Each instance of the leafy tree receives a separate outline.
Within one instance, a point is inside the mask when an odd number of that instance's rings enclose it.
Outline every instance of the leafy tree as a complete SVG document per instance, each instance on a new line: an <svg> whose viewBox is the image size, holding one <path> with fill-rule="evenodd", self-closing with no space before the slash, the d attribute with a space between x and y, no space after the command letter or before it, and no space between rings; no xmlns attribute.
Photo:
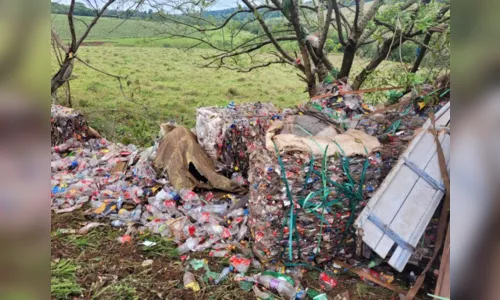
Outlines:
<svg viewBox="0 0 500 300"><path fill-rule="evenodd" d="M317 83L322 81L331 73L335 73L338 78L348 77L354 89L359 89L365 81L383 61L391 57L406 62L416 61L410 71L415 73L431 46L430 42L433 35L448 34L450 1L386 0L372 0L371 6L365 5L365 0L335 0L313 1L306 3L296 0L271 0L264 2L254 2L254 0L242 0L241 6L227 14L217 14L216 21L207 20L206 16L214 13L207 11L215 1L178 3L156 1L155 8L163 12L157 16L169 25L176 24L175 31L165 32L165 36L190 38L210 46L218 52L213 55L205 57L208 61L205 67L219 68L223 67L245 72L275 64L289 64L299 71L299 75L305 82L310 95L315 95ZM374 45L370 60L355 77L351 72L355 57L366 45ZM218 32L222 35L229 34L232 40L246 30L254 34L250 37L243 37L238 44L229 48L220 46L209 33ZM342 63L338 66L333 65L327 54L333 51L340 51L343 56ZM241 24L239 30L226 30L231 20L239 20ZM250 57L248 66L242 66L235 58L240 56ZM423 49L415 59L414 48L409 44L416 44ZM186 16L189 20L178 18L179 14ZM401 53L393 54L395 50L399 50L402 45ZM280 17L268 18L272 14ZM270 54L257 56L263 53Z"/></svg>

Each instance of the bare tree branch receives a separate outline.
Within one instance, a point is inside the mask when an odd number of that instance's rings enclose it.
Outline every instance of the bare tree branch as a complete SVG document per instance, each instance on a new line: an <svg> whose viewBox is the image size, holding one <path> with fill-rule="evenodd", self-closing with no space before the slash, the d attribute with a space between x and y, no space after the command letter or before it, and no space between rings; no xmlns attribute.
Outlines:
<svg viewBox="0 0 500 300"><path fill-rule="evenodd" d="M234 70L238 72L245 73L250 72L255 69L266 67L267 67L273 64L287 64L287 62L283 60L279 60L277 61L273 61L257 65L251 66L253 67L246 68L230 67L226 65L212 66L207 66L207 68L217 68L215 69L223 68L231 70Z"/></svg>
<svg viewBox="0 0 500 300"><path fill-rule="evenodd" d="M73 57L82 63L86 66L96 71L106 75L112 77L116 79L126 79L129 77L127 76L123 77L123 76L116 75L103 71L92 66L77 56Z"/></svg>
<svg viewBox="0 0 500 300"><path fill-rule="evenodd" d="M360 11L360 7L359 0L355 0L355 7L356 7L354 19L353 24L354 31L357 32L358 30L358 22Z"/></svg>
<svg viewBox="0 0 500 300"><path fill-rule="evenodd" d="M75 52L81 44L86 38L99 19L109 6L115 2L117 0L108 0L101 9L96 15L93 19L91 23L89 25L87 29L82 35L76 44L75 47L72 47L72 51ZM74 2L74 0L71 1Z"/></svg>
<svg viewBox="0 0 500 300"><path fill-rule="evenodd" d="M138 1L136 6L133 12L127 16L126 17L123 21L119 23L116 27L109 31L109 33L111 33L122 25L128 20L137 12L139 8L143 3L144 1L142 0L140 1ZM126 10L127 13L130 8ZM133 6L132 4L131 9Z"/></svg>
<svg viewBox="0 0 500 300"><path fill-rule="evenodd" d="M56 33L54 28L51 28L51 34L52 38L61 49L66 53L68 52L68 48L62 41L57 33Z"/></svg>
<svg viewBox="0 0 500 300"><path fill-rule="evenodd" d="M82 19L78 18L74 16L73 15L73 19L74 19L81 22L88 28L88 24Z"/></svg>
<svg viewBox="0 0 500 300"><path fill-rule="evenodd" d="M72 43L71 41L70 51L75 51L77 41L74 23L73 18L74 9L75 5L75 0L71 0L71 1L67 17L68 17L69 29L70 29L71 37Z"/></svg>
<svg viewBox="0 0 500 300"><path fill-rule="evenodd" d="M293 61L293 58L286 53L279 44L276 40L271 32L268 27L262 19L258 12L255 8L249 1L250 0L242 0L248 8L250 8L254 14L261 26L264 31L275 47L279 53L289 61Z"/></svg>
<svg viewBox="0 0 500 300"><path fill-rule="evenodd" d="M319 46L319 50L322 52L327 38L330 25L332 18L333 5L332 5L331 1L328 1L327 4L327 12L322 34L320 38Z"/></svg>
<svg viewBox="0 0 500 300"><path fill-rule="evenodd" d="M346 44L343 34L341 19L341 13L339 8L337 4L337 0L327 0L330 2L335 13L335 18L338 35L339 41L341 45L345 46Z"/></svg>

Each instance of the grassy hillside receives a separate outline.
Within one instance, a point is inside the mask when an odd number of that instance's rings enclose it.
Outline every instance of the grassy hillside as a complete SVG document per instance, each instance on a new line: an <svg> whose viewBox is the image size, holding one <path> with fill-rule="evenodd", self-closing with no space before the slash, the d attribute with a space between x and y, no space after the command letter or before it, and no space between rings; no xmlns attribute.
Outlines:
<svg viewBox="0 0 500 300"><path fill-rule="evenodd" d="M116 138L125 142L144 143L151 139L150 134L157 132L157 124L169 120L174 120L189 127L194 126L196 107L217 105L224 106L231 101L242 102L270 101L282 107L293 105L306 98L304 86L294 74L292 68L285 66L274 66L249 73L239 73L230 70L198 68L203 61L200 54L208 54L209 50L197 49L188 52L178 49L172 49L148 47L82 47L79 52L82 59L104 71L129 77L129 87L123 82L127 97L133 92L133 103L121 95L118 81L89 68L77 61L74 70L75 79L70 82L74 106L87 114L91 124L111 138L116 131ZM57 60L52 56L52 67L53 73L57 68ZM147 106L147 113L142 107Z"/></svg>
<svg viewBox="0 0 500 300"><path fill-rule="evenodd" d="M128 20L122 24L123 19L119 19L102 17L94 27L85 41L88 44L102 43L106 45L125 46L141 46L156 47L179 48L185 48L197 44L197 41L185 38L165 38L160 36L166 32L167 27L163 24L157 22L138 20ZM52 25L63 40L69 41L71 37L66 15L58 14L52 14ZM75 29L78 37L85 31L86 27L84 23L89 24L94 18L79 16L75 18ZM210 33L210 39L218 45L225 40L219 31ZM240 39L247 38L253 34L243 30L238 37ZM207 45L201 44L197 48L208 48Z"/></svg>
<svg viewBox="0 0 500 300"><path fill-rule="evenodd" d="M194 49L190 51L153 47L98 47L84 46L79 51L79 56L88 63L106 72L129 77L123 83L127 98L133 93L133 99L128 99L121 94L117 80L93 70L76 61L74 71L75 79L70 82L74 106L87 114L90 124L111 138L115 138L124 142L145 143L151 140L151 135L157 132L158 124L167 120L175 120L179 123L191 127L195 124L196 107L217 105L224 106L231 102L271 102L281 107L290 107L307 100L304 83L295 75L296 71L290 66L273 65L267 68L258 69L248 73L239 73L231 70L199 68L204 61L200 56L210 54L210 49ZM385 61L379 72L369 79L365 87L384 86L388 83L382 81L399 72L393 71L401 65ZM357 59L353 72L358 72L367 61ZM334 65L340 65L341 56L330 56ZM52 56L52 72L57 71L57 60ZM377 92L364 97L376 101ZM384 97L383 93L379 93L378 97ZM59 93L64 94L62 88Z"/></svg>

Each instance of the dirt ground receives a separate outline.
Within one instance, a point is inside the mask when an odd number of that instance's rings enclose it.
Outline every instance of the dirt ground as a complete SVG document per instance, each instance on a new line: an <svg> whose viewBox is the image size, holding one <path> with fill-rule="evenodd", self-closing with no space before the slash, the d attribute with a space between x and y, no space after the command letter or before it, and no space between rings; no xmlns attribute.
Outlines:
<svg viewBox="0 0 500 300"><path fill-rule="evenodd" d="M125 229L118 229L107 226L98 227L83 236L72 233L67 233L67 229L80 229L87 221L80 211L52 216L51 236L52 278L52 299L257 299L252 292L246 292L240 288L237 282L227 280L218 285L210 285L202 280L203 270L191 271L197 277L201 290L197 292L184 288L182 282L186 264L175 254L175 244L157 236L145 235L132 238L132 242L121 245L116 239L124 233ZM349 299L399 299L398 294L383 288L370 286L354 275L348 274L337 277L338 285L331 291L327 293L328 299L341 299L336 295L349 293ZM214 258L209 257L208 252L192 253L190 258L206 258L211 271L219 273L224 267L229 265L228 259ZM308 271L303 278L303 285L320 291L317 271ZM146 239L157 242L156 246L148 248L138 243ZM153 261L151 265L143 266L144 261L149 259ZM250 269L249 274L258 272ZM275 299L281 299L276 294Z"/></svg>

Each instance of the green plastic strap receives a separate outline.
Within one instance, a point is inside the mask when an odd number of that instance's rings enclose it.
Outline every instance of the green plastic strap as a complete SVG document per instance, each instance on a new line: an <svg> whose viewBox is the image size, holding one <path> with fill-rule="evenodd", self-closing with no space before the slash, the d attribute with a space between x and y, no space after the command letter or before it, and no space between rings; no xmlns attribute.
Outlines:
<svg viewBox="0 0 500 300"><path fill-rule="evenodd" d="M450 93L450 89L448 89L439 96L440 98L447 94L449 91Z"/></svg>
<svg viewBox="0 0 500 300"><path fill-rule="evenodd" d="M403 119L399 118L388 127L385 133L389 133L394 134L399 127L400 127L402 120Z"/></svg>
<svg viewBox="0 0 500 300"><path fill-rule="evenodd" d="M327 173L327 169L326 165L327 157L326 155L328 147L327 145L326 147L323 154L322 169L322 175L323 191L322 204L323 204L321 216L322 216L320 226L320 230L319 234L317 248L319 252L323 232L324 216L325 210L324 203L325 203L328 196L329 192L327 192L327 185L326 187L327 181L326 182Z"/></svg>
<svg viewBox="0 0 500 300"><path fill-rule="evenodd" d="M293 258L292 251L293 243L292 238L293 240L293 234L295 226L294 225L294 205L293 198L286 175L286 171L276 143L273 142L274 146L280 166L281 170L281 176L284 183L285 183L286 191L287 196L290 202L289 228L289 260L291 261Z"/></svg>

